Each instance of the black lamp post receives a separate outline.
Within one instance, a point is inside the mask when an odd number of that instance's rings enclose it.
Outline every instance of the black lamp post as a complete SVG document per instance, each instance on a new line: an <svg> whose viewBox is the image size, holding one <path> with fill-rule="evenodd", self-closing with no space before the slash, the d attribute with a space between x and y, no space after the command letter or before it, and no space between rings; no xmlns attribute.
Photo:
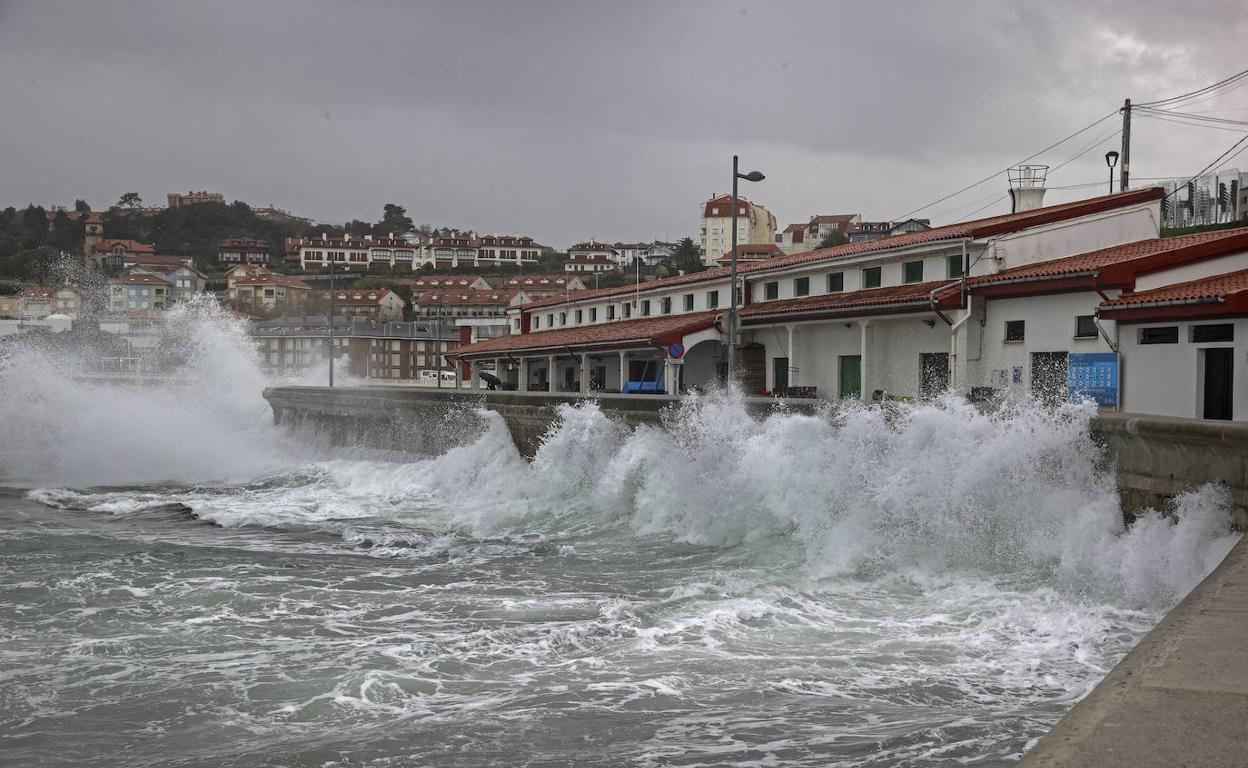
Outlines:
<svg viewBox="0 0 1248 768"><path fill-rule="evenodd" d="M1113 194L1113 186L1114 168L1119 157L1119 152L1110 150L1105 155L1106 163L1109 169L1109 193Z"/></svg>
<svg viewBox="0 0 1248 768"><path fill-rule="evenodd" d="M738 156L733 155L733 164L731 231L731 275L727 377L730 385L735 382L736 354L738 327L738 256L737 252L738 180L742 179L753 182L762 181L765 177L761 172L753 171L742 175L738 170Z"/></svg>

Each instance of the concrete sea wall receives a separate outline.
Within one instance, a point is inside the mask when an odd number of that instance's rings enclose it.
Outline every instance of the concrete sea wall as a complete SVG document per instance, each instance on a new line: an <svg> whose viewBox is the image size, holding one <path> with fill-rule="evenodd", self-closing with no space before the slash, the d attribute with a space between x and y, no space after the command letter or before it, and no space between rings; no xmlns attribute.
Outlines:
<svg viewBox="0 0 1248 768"><path fill-rule="evenodd" d="M501 414L522 454L532 457L540 441L557 416L557 405L582 401L583 397L573 394L522 393L400 387L281 387L265 390L278 424L312 424L338 442L435 454L472 438L482 428L476 410L483 407ZM1123 507L1128 515L1147 507L1157 507L1174 495L1211 481L1226 484L1236 505L1239 527L1248 527L1248 424L1105 412L1094 418L1093 433L1116 471ZM630 425L662 426L665 412L677 404L675 397L603 394L594 398L611 418ZM810 413L818 407L817 401L747 398L747 408L760 417L778 409Z"/></svg>

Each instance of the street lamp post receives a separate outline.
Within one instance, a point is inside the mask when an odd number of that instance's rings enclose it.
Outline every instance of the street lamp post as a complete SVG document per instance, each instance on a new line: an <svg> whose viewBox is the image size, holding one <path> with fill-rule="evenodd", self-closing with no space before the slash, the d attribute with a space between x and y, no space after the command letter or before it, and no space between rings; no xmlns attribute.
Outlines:
<svg viewBox="0 0 1248 768"><path fill-rule="evenodd" d="M1105 160L1109 170L1109 193L1113 194L1113 188L1114 168L1119 157L1119 152L1110 150L1105 155Z"/></svg>
<svg viewBox="0 0 1248 768"><path fill-rule="evenodd" d="M756 170L742 175L738 170L738 156L733 155L733 165L731 227L731 273L727 378L730 386L735 382L736 364L736 353L738 329L738 256L737 252L738 184L739 179L755 182L763 180L765 176Z"/></svg>
<svg viewBox="0 0 1248 768"><path fill-rule="evenodd" d="M335 308L334 257L332 253L330 255L330 293L329 316L329 358L328 385L331 389L334 385L334 318Z"/></svg>

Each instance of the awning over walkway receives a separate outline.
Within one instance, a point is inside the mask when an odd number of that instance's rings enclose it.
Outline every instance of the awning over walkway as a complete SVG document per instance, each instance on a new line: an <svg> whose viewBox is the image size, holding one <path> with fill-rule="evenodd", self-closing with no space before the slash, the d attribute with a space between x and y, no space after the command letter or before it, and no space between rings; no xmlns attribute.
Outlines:
<svg viewBox="0 0 1248 768"><path fill-rule="evenodd" d="M957 282L945 281L928 282L839 293L823 294L784 300L754 303L741 310L742 325L747 326L777 322L906 313L961 307ZM940 292L937 302L933 306L932 297L934 292Z"/></svg>
<svg viewBox="0 0 1248 768"><path fill-rule="evenodd" d="M1101 304L1098 313L1100 317L1122 322L1194 318L1234 317L1248 315L1248 269L1137 292L1124 294Z"/></svg>
<svg viewBox="0 0 1248 768"><path fill-rule="evenodd" d="M641 348L664 348L670 343L680 341L686 335L715 326L720 309L696 313L664 316L563 328L497 337L464 347L452 352L447 356L467 360L522 356L534 356L563 353L578 353Z"/></svg>

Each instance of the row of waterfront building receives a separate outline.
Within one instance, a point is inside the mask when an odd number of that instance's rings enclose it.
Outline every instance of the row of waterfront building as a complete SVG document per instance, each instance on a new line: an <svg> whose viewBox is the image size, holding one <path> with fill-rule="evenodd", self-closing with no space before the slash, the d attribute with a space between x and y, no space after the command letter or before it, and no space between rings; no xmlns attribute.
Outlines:
<svg viewBox="0 0 1248 768"><path fill-rule="evenodd" d="M1060 205L1041 207L1043 189L1016 190L1016 210L1010 214L753 261L740 265L740 380L748 393L839 399L890 400L932 397L951 389L980 400L1030 393L1044 399L1092 398L1104 406L1153 414L1248 420L1248 228L1231 229L1167 238L1160 237L1164 190L1152 187ZM714 385L723 378L730 298L728 266L632 286L584 291L509 308L509 334L462 347L453 354L468 367L466 380L476 382L475 368L490 367L519 390L626 391L640 383L671 393Z"/></svg>

